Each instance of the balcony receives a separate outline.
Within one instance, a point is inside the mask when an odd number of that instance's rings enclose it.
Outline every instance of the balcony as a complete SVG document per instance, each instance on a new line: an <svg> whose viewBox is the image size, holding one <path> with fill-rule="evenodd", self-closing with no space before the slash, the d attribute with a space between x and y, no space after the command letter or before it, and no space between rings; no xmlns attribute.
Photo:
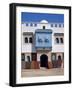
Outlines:
<svg viewBox="0 0 73 90"><path fill-rule="evenodd" d="M36 30L35 35L35 46L37 50L51 50L52 48L52 30L48 29L42 30L44 29L38 29L40 30Z"/></svg>

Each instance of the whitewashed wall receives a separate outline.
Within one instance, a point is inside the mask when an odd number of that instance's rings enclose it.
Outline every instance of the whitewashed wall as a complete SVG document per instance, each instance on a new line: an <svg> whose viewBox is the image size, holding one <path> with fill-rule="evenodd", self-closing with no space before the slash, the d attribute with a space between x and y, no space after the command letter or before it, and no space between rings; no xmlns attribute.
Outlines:
<svg viewBox="0 0 73 90"><path fill-rule="evenodd" d="M40 56L44 54L48 56L48 61L51 61L51 52L37 52L37 61L40 61Z"/></svg>
<svg viewBox="0 0 73 90"><path fill-rule="evenodd" d="M61 44L57 45L59 44L55 44L55 40L54 33L64 33L64 30L63 23L61 23L62 25L62 27L59 27L59 23L53 23L53 26L52 28L51 25L52 23L37 23L37 24L36 28L34 25L32 26L31 27L29 23L29 27L28 25L27 27L25 22L24 25L23 23L21 29L22 27L22 33L25 32L33 32L33 34L35 34L35 30L39 29L43 29L43 26L45 26L45 29L52 29L53 33L52 34L52 52L64 52L64 45L63 44L59 45ZM23 43L24 39L23 41L23 34L22 37L22 52L36 52L34 43L33 45L29 43L30 44L25 44ZM57 24L57 27L55 27L55 24Z"/></svg>

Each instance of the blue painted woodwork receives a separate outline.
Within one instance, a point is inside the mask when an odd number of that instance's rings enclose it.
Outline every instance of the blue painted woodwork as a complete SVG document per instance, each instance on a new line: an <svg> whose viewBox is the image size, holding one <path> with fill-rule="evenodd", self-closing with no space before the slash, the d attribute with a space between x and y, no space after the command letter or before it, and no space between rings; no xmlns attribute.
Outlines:
<svg viewBox="0 0 73 90"><path fill-rule="evenodd" d="M36 30L35 35L35 47L38 48L48 48L52 47L52 30L48 29L43 29L45 30L41 29L37 29L39 30Z"/></svg>

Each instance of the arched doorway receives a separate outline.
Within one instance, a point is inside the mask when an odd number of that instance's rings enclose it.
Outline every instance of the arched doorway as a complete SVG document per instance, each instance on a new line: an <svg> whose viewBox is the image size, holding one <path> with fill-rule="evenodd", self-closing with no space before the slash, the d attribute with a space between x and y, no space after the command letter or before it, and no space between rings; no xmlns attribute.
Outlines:
<svg viewBox="0 0 73 90"><path fill-rule="evenodd" d="M61 56L59 54L58 59L59 60L61 60Z"/></svg>
<svg viewBox="0 0 73 90"><path fill-rule="evenodd" d="M48 56L44 54L40 56L40 67L43 67L48 68Z"/></svg>
<svg viewBox="0 0 73 90"><path fill-rule="evenodd" d="M57 67L60 68L61 68L62 60L61 55L59 55L58 58Z"/></svg>

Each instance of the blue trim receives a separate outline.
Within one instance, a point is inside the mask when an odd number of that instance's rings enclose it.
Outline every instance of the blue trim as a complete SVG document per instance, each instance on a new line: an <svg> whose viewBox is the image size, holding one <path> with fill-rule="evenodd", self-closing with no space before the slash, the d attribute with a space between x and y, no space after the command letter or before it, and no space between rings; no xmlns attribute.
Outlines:
<svg viewBox="0 0 73 90"><path fill-rule="evenodd" d="M34 33L46 33L49 34L47 33L52 34L52 32L38 32L40 31Z"/></svg>
<svg viewBox="0 0 73 90"><path fill-rule="evenodd" d="M40 47L42 46L39 47L35 46L35 48L53 48L51 47Z"/></svg>
<svg viewBox="0 0 73 90"><path fill-rule="evenodd" d="M45 41L43 42L44 43L40 42L39 44L38 40L37 42L38 38L36 38L35 45L37 48L48 48L52 47L52 39L51 41L52 37L52 31L50 32L46 32L43 30L42 29L39 33L39 29L38 32L35 32L35 38L37 36L41 38L42 40L43 38L42 34L46 34L45 35L44 40L46 39L45 38L48 39L45 37L49 36L48 37L50 41L46 43ZM42 31L43 31L43 32L42 33ZM41 44L40 45L40 43L41 43Z"/></svg>

